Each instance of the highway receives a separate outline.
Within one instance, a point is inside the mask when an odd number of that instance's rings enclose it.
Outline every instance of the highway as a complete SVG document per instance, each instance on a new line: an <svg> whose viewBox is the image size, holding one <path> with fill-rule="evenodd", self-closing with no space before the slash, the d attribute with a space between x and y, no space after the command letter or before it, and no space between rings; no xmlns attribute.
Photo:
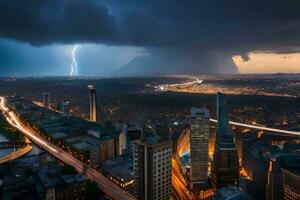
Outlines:
<svg viewBox="0 0 300 200"><path fill-rule="evenodd" d="M26 154L32 150L32 147L31 142L26 136L25 139L25 145L20 148L19 148L15 151L14 151L7 155L0 158L0 164L6 163L7 162L12 161Z"/></svg>
<svg viewBox="0 0 300 200"><path fill-rule="evenodd" d="M230 124L242 127L248 128L261 130L268 131L276 133L285 134L295 135L300 136L300 132L284 130L280 129L272 128L261 126L254 125L241 123L237 122L229 121ZM169 87L178 87L191 86L196 84L200 84L204 81L202 80L201 80L196 77L192 76L188 76L188 78L193 79L195 80L188 82L184 83L172 84L167 84L156 86L155 88L163 91L167 89ZM216 119L210 119L211 123L212 122L218 123Z"/></svg>
<svg viewBox="0 0 300 200"><path fill-rule="evenodd" d="M108 196L113 199L120 200L131 200L135 199L134 197L123 190L121 188L101 174L101 173L87 165L82 162L68 153L59 148L50 142L41 137L28 127L27 127L22 123L14 112L9 110L9 109L6 105L5 98L0 96L0 110L2 110L7 120L10 124L21 132L26 136L34 143L42 148L52 155L66 164L73 166L78 172L88 177L91 181L95 181L100 189Z"/></svg>
<svg viewBox="0 0 300 200"><path fill-rule="evenodd" d="M197 78L198 77L189 76L186 78L195 79L192 81L183 83L171 84L165 84L157 86L154 87L157 89L163 91L168 90L168 87L186 87L200 84L204 81Z"/></svg>
<svg viewBox="0 0 300 200"><path fill-rule="evenodd" d="M248 128L261 130L268 131L276 133L285 134L300 136L300 132L284 130L280 129L266 127L262 126L247 124L241 123L230 121L229 120L229 124L238 126ZM215 119L210 119L211 122L217 123L217 120Z"/></svg>
<svg viewBox="0 0 300 200"><path fill-rule="evenodd" d="M172 160L172 180L173 192L177 198L177 199L184 200L189 200L193 199L192 193L190 192L188 188L189 184L188 181L183 173L181 166L181 163L178 155L176 154L174 154Z"/></svg>

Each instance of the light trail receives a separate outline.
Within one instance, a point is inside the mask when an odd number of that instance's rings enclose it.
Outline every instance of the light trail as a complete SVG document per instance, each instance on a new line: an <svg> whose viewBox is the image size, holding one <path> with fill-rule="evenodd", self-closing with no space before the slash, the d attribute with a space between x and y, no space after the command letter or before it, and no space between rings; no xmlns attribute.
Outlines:
<svg viewBox="0 0 300 200"><path fill-rule="evenodd" d="M182 87L195 85L200 84L204 81L202 80L200 80L200 79L196 77L188 76L188 78L193 79L195 80L189 82L183 83L167 84L166 84L155 86L156 89L163 91L167 89L169 87Z"/></svg>
<svg viewBox="0 0 300 200"><path fill-rule="evenodd" d="M4 113L7 120L10 124L19 130L36 144L45 150L52 155L66 164L73 166L78 172L86 176L91 180L96 182L99 188L112 199L121 200L135 200L135 197L126 192L99 172L86 164L82 162L70 154L61 149L45 139L38 135L32 130L30 128L26 128L13 112L8 109L5 105L5 99L2 97L0 97L0 108Z"/></svg>
<svg viewBox="0 0 300 200"><path fill-rule="evenodd" d="M13 112L10 111L8 114L9 116L10 117L6 116L7 121L13 126L22 132L32 140L35 142L43 145L50 149L52 152L57 153L58 153L58 151L50 146L45 142L30 132L31 131L22 126L18 120L17 119Z"/></svg>
<svg viewBox="0 0 300 200"><path fill-rule="evenodd" d="M229 124L243 127L254 129L269 131L277 133L288 134L293 135L300 136L300 132L284 130L280 129L272 128L261 126L254 125L241 123L230 121L229 120ZM211 122L217 123L217 120L215 119L210 119Z"/></svg>
<svg viewBox="0 0 300 200"><path fill-rule="evenodd" d="M12 152L8 155L1 158L0 159L0 165L4 163L12 161L26 154L32 150L32 147L31 142L26 136L25 139L25 146L22 147L18 149L17 150Z"/></svg>
<svg viewBox="0 0 300 200"><path fill-rule="evenodd" d="M78 64L76 58L76 53L79 47L79 45L75 45L72 50L72 62L70 66L71 70L70 72L70 76L78 76L79 72L78 71Z"/></svg>

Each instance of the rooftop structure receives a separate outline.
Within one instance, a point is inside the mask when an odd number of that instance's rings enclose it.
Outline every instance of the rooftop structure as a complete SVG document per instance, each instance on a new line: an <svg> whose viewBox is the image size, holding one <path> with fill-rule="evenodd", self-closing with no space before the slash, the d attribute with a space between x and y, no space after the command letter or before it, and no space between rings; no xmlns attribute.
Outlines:
<svg viewBox="0 0 300 200"><path fill-rule="evenodd" d="M236 187L234 187L230 186L230 187L221 188L217 190L217 194L213 196L212 200L254 200L250 195Z"/></svg>

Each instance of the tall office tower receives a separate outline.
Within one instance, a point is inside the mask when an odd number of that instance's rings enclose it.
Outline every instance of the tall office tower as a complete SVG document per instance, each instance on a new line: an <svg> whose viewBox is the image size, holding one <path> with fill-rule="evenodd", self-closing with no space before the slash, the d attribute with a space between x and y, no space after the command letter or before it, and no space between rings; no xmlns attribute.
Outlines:
<svg viewBox="0 0 300 200"><path fill-rule="evenodd" d="M238 185L239 175L239 169L238 152L235 143L234 143L232 134L229 128L229 121L227 104L225 95L221 93L217 93L217 117L218 121L217 128L215 148L213 160L213 183L215 187L220 187L228 185Z"/></svg>
<svg viewBox="0 0 300 200"><path fill-rule="evenodd" d="M190 140L190 157L191 161L190 168L190 181L194 184L206 182L208 178L208 149L210 120L210 116L209 111L205 108L202 109L193 107L191 110L191 117Z"/></svg>
<svg viewBox="0 0 300 200"><path fill-rule="evenodd" d="M92 122L96 122L97 120L97 102L96 91L93 85L88 85L89 92L90 104L90 121Z"/></svg>
<svg viewBox="0 0 300 200"><path fill-rule="evenodd" d="M44 92L42 93L43 97L43 106L46 108L50 109L51 108L50 103L51 105L50 98L50 93L48 92Z"/></svg>
<svg viewBox="0 0 300 200"><path fill-rule="evenodd" d="M134 141L133 146L133 172L136 182L134 192L137 198L141 200L169 200L171 196L172 190L171 180L172 172L172 145L171 141L158 142L154 136L146 136L139 140Z"/></svg>

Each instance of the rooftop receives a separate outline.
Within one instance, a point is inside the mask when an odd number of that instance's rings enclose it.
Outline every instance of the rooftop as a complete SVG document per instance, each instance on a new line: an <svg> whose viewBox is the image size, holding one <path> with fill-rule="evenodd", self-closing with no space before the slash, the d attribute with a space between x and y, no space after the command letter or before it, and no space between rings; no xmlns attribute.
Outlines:
<svg viewBox="0 0 300 200"><path fill-rule="evenodd" d="M213 200L253 200L253 199L250 195L236 187L230 186L231 187L227 187L218 189L217 194L213 196Z"/></svg>
<svg viewBox="0 0 300 200"><path fill-rule="evenodd" d="M209 110L205 108L200 108L192 107L191 110L191 117L194 118L198 116L202 117L200 118L206 118L204 119L210 118Z"/></svg>

